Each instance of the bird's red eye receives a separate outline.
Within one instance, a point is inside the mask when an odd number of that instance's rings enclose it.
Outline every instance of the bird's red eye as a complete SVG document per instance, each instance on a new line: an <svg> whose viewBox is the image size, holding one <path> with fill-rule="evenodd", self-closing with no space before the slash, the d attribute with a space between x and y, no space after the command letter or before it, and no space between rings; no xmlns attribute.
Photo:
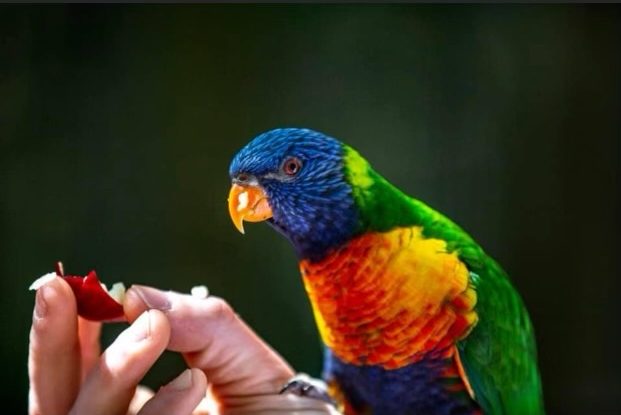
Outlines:
<svg viewBox="0 0 621 415"><path fill-rule="evenodd" d="M297 174L300 170L302 166L301 161L298 159L294 157L289 157L291 158L286 159L284 163L282 168L284 173L289 176L293 176Z"/></svg>

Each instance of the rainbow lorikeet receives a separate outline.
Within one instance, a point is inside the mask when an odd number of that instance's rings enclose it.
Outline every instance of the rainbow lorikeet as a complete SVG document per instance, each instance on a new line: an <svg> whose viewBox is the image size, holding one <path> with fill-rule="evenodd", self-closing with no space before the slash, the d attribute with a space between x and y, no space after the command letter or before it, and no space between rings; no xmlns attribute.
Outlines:
<svg viewBox="0 0 621 415"><path fill-rule="evenodd" d="M526 415L544 413L532 325L522 300L499 265L460 227L422 202L404 194L376 172L357 151L335 139L310 129L274 129L258 136L238 152L229 167L233 185L229 195L229 212L237 228L243 233L243 221L266 221L291 241L299 258L299 266L325 350L324 375L330 394L345 414L509 414Z"/></svg>

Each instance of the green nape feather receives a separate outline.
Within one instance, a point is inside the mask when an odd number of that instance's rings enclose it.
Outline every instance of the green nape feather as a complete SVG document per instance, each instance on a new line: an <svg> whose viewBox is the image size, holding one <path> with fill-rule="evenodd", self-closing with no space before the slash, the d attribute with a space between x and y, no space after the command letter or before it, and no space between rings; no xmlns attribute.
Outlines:
<svg viewBox="0 0 621 415"><path fill-rule="evenodd" d="M499 415L504 414L527 415L544 413L540 380L537 365L536 349L533 330L528 314L520 296L511 284L507 275L502 269L469 235L453 222L423 203L404 194L372 169L366 160L350 147L344 145L345 172L348 181L352 186L355 200L360 213L360 232L371 231L384 232L399 226L421 226L425 237L446 240L448 250L456 252L470 272L471 284L476 288L478 301L476 306L479 322L470 334L457 345L466 374L474 391L474 398L481 406L485 414Z"/></svg>

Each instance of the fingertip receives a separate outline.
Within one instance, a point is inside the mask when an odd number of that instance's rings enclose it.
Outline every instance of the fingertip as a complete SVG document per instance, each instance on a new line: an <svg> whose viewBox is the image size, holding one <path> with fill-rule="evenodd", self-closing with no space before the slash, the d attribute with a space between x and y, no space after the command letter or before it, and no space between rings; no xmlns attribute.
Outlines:
<svg viewBox="0 0 621 415"><path fill-rule="evenodd" d="M127 412L127 414L139 414L141 409L151 399L152 399L155 393L151 389L147 387L139 384L136 388L134 395L129 405Z"/></svg>
<svg viewBox="0 0 621 415"><path fill-rule="evenodd" d="M165 312L169 311L171 308L171 301L169 297L169 292L162 291L151 287L139 285L133 285L127 290L123 304L125 314L129 321L135 320L143 312L148 309L159 310Z"/></svg>
<svg viewBox="0 0 621 415"><path fill-rule="evenodd" d="M194 368L185 370L168 384L161 388L150 401L146 403L139 413L141 415L153 415L166 413L185 414L195 413L194 410L205 398L207 393L207 380L205 374L199 369Z"/></svg>
<svg viewBox="0 0 621 415"><path fill-rule="evenodd" d="M168 383L167 387L173 390L179 391L189 389L193 386L193 375L190 369L186 369L178 376L169 383Z"/></svg>
<svg viewBox="0 0 621 415"><path fill-rule="evenodd" d="M55 316L60 313L63 314L74 314L77 316L77 309L74 295L69 285L61 277L57 277L37 289L35 300L35 317L39 319L51 316ZM64 315L60 318L68 318Z"/></svg>
<svg viewBox="0 0 621 415"><path fill-rule="evenodd" d="M136 320L142 313L148 309L148 306L144 302L140 296L136 291L135 285L129 288L126 292L123 302L123 306L125 315L130 323Z"/></svg>
<svg viewBox="0 0 621 415"><path fill-rule="evenodd" d="M206 390L208 382L208 380L204 372L201 370L197 368L191 368L190 371L191 371L193 384L196 387Z"/></svg>
<svg viewBox="0 0 621 415"><path fill-rule="evenodd" d="M73 291L70 286L64 279L60 277L57 277L51 281L47 284L45 285L52 285L56 287L62 293L61 295L66 298L67 297L74 297L73 292Z"/></svg>

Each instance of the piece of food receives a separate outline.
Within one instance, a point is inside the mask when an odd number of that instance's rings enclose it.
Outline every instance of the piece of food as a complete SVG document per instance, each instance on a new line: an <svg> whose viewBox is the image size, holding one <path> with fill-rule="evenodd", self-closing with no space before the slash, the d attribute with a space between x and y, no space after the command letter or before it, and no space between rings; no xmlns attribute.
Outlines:
<svg viewBox="0 0 621 415"><path fill-rule="evenodd" d="M201 299L206 299L209 295L209 291L206 285L200 285L192 287L191 292L190 292L193 297Z"/></svg>
<svg viewBox="0 0 621 415"><path fill-rule="evenodd" d="M125 319L122 302L125 294L125 288L123 283L115 283L109 291L104 284L100 282L94 270L90 271L85 277L79 276L65 275L62 263L58 262L56 265L56 271L45 275L37 279L30 287L31 290L36 290L46 283L57 276L63 278L70 286L75 296L78 314L82 317L94 321L124 321Z"/></svg>

